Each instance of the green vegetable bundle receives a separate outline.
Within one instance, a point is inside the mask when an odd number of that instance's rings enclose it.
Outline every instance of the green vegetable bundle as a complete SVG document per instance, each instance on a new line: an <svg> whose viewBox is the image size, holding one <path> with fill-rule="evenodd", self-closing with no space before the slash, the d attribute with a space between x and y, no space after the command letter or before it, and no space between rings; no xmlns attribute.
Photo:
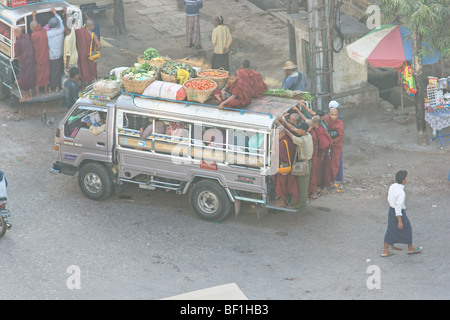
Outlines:
<svg viewBox="0 0 450 320"><path fill-rule="evenodd" d="M135 62L134 66L127 69L122 73L122 77L126 79L138 80L140 81L152 78L153 77L157 74L157 68L147 63L142 64L136 63Z"/></svg>
<svg viewBox="0 0 450 320"><path fill-rule="evenodd" d="M153 48L149 47L151 48L146 49L143 54L142 58L145 60L150 60L157 57L161 57L160 56L157 50Z"/></svg>
<svg viewBox="0 0 450 320"><path fill-rule="evenodd" d="M263 94L263 95L267 95L283 97L293 98L301 100L305 100L310 102L314 100L313 99L312 95L308 92L300 91L294 91L281 88L277 88L279 89L270 89L264 93Z"/></svg>
<svg viewBox="0 0 450 320"><path fill-rule="evenodd" d="M183 62L171 61L165 62L161 69L161 72L166 74L169 75L175 75L176 77L178 69L182 69L187 71L191 74L191 78L195 76L195 70L189 65Z"/></svg>

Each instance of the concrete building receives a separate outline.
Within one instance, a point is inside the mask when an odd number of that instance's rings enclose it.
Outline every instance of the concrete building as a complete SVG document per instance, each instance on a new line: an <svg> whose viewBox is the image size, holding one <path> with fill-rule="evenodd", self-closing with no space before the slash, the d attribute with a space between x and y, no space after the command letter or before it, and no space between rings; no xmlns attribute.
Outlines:
<svg viewBox="0 0 450 320"><path fill-rule="evenodd" d="M336 22L340 29L343 38L342 39L335 33L334 37L333 64L333 99L338 100L343 107L361 106L368 105L377 105L379 100L379 89L368 82L368 71L367 64L361 65L349 58L346 51L346 47L369 32L370 30L365 24L359 21L364 15L365 9L372 3L362 0L344 1L344 5L337 16L340 20ZM311 78L312 70L312 66L310 57L309 42L310 37L308 16L306 10L302 10L297 14L293 14L288 17L288 21L295 27L297 58L297 67Z"/></svg>

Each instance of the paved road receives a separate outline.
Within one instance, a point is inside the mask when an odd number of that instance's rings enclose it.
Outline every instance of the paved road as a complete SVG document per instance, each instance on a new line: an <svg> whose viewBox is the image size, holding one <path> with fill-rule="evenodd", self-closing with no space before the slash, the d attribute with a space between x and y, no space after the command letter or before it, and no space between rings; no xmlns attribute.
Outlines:
<svg viewBox="0 0 450 320"><path fill-rule="evenodd" d="M321 197L302 213L268 215L258 220L252 207L246 207L241 216L217 224L201 221L190 211L187 197L158 191L152 192L141 191L133 186L103 202L92 201L83 196L78 187L76 178L49 173L54 156L52 152L54 128L42 124L38 115L17 122L0 120L0 166L8 176L12 228L0 241L0 269L2 273L2 287L0 299L157 299L235 281L249 299L450 299L450 287L448 241L450 225L448 217L448 191L408 198L409 215L413 225L414 242L424 246L422 254L410 256L403 252L388 258L381 258L382 242L386 226L386 202L383 194L381 199L346 198L335 195ZM379 275L380 289L368 289L367 280ZM369 266L375 266L379 273L367 273ZM56 109L52 115L58 118L65 111Z"/></svg>

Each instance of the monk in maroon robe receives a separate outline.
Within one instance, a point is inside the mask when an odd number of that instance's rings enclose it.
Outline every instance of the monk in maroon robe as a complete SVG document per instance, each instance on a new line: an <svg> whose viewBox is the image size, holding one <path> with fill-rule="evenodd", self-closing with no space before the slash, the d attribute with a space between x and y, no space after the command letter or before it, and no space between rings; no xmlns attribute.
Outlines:
<svg viewBox="0 0 450 320"><path fill-rule="evenodd" d="M91 41L93 41L92 51L98 51L101 46L99 41L96 35L93 31L95 24L92 20L88 20L85 27L80 29L75 29L76 35L76 45L78 53L78 65L80 73L80 76L83 88L88 84L97 79L97 63L88 59L90 51Z"/></svg>
<svg viewBox="0 0 450 320"><path fill-rule="evenodd" d="M33 44L35 61L36 89L36 96L39 97L40 95L40 87L44 86L44 94L47 94L48 90L49 78L50 74L49 59L49 49L47 36L47 32L41 26L37 21L35 15L37 14L33 11L33 20L30 24L30 29L32 30L31 39Z"/></svg>
<svg viewBox="0 0 450 320"><path fill-rule="evenodd" d="M18 61L19 73L18 85L20 90L24 91L24 94L20 101L21 102L28 100L32 98L32 90L35 86L35 63L33 46L31 38L27 33L24 33L21 27L19 27L14 29L14 34L16 38L14 49L15 53L15 57Z"/></svg>
<svg viewBox="0 0 450 320"><path fill-rule="evenodd" d="M293 195L297 202L299 199L299 195L297 178L290 173L284 174L276 173L275 178L276 185L275 186L275 192L279 199L269 204L278 207L287 207L293 209L286 202L288 196ZM279 163L289 163L290 158L291 164L295 157L296 147L290 138L286 135L284 127L280 125L277 128L279 136Z"/></svg>
<svg viewBox="0 0 450 320"><path fill-rule="evenodd" d="M326 129L320 124L314 131L317 137L318 144L318 148L319 168L316 172L318 176L316 177L316 181L318 181L318 187L317 191L325 192L326 188L330 186L332 180L331 177L331 160L329 156L329 152L331 145L331 138Z"/></svg>
<svg viewBox="0 0 450 320"><path fill-rule="evenodd" d="M218 108L221 109L224 107L234 108L238 108L247 106L251 102L252 98L252 91L245 82L241 79L236 77L236 73L230 71L227 84L224 89L220 90L215 90L213 93L213 97L218 100L220 104Z"/></svg>
<svg viewBox="0 0 450 320"><path fill-rule="evenodd" d="M250 61L246 59L241 63L241 69L237 70L236 73L237 77L241 79L246 82L249 88L251 89L253 98L258 98L262 97L262 94L268 90L268 86L264 81L262 77L257 71L250 69Z"/></svg>
<svg viewBox="0 0 450 320"><path fill-rule="evenodd" d="M309 120L306 121L311 121L310 129L310 133L312 137L313 143L313 152L311 160L311 164L310 177L308 191L308 197L312 199L317 199L317 189L320 182L320 178L321 160L319 156L319 144L318 137L316 133L316 129L320 126L321 121L319 116L315 116Z"/></svg>
<svg viewBox="0 0 450 320"><path fill-rule="evenodd" d="M331 142L331 181L335 180L337 173L339 169L340 157L342 150L344 134L344 124L342 120L338 118L338 108L330 108L329 114L324 116L324 121L327 127L327 129L332 139Z"/></svg>

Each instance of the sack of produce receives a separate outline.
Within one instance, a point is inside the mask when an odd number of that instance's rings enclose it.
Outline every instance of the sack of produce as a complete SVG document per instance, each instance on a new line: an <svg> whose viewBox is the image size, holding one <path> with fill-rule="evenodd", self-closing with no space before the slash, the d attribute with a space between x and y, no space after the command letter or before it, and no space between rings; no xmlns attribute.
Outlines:
<svg viewBox="0 0 450 320"><path fill-rule="evenodd" d="M177 100L181 101L186 99L186 92L182 85L177 84L168 82L160 81L157 80L153 82L144 90L143 95L146 96L162 98L167 99Z"/></svg>
<svg viewBox="0 0 450 320"><path fill-rule="evenodd" d="M147 63L142 64L136 63L133 67L129 68L122 72L121 79L124 85L126 91L130 93L142 94L147 86L156 80L157 74L157 69Z"/></svg>
<svg viewBox="0 0 450 320"><path fill-rule="evenodd" d="M121 91L121 84L115 80L98 80L93 86L94 91L96 95L106 96L112 98L118 95Z"/></svg>
<svg viewBox="0 0 450 320"><path fill-rule="evenodd" d="M187 100L202 103L206 101L211 98L213 91L217 89L217 84L213 80L205 78L205 79L197 78L186 81L183 85L187 95Z"/></svg>

